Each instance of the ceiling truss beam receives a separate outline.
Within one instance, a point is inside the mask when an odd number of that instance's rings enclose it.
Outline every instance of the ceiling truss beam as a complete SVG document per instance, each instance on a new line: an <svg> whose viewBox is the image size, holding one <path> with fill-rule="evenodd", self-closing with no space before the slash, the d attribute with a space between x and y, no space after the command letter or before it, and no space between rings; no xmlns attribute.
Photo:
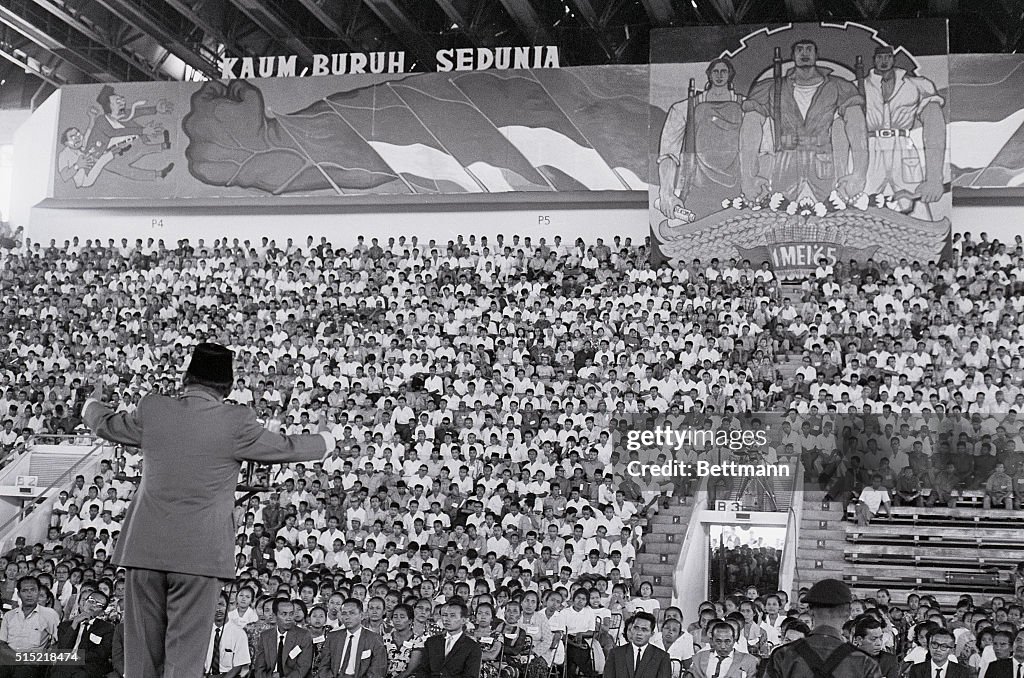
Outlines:
<svg viewBox="0 0 1024 678"><path fill-rule="evenodd" d="M303 60L307 62L312 62L314 57L314 51L275 10L273 4L265 3L260 0L230 0L232 4L247 16L268 35L290 49Z"/></svg>
<svg viewBox="0 0 1024 678"><path fill-rule="evenodd" d="M437 47L425 37L423 32L397 4L396 0L364 0L371 11L388 27L420 62L433 63Z"/></svg>
<svg viewBox="0 0 1024 678"><path fill-rule="evenodd" d="M119 52L110 43L96 40L78 31L53 14L43 9L31 0L0 0L0 20L47 51L65 61L95 80L105 82L154 80L159 77L149 64L136 63L129 57Z"/></svg>
<svg viewBox="0 0 1024 678"><path fill-rule="evenodd" d="M215 62L200 55L195 44L187 44L181 39L188 34L190 27L179 21L171 25L168 21L179 17L162 3L143 0L98 0L99 4L117 17L127 25L136 27L153 38L165 49L196 70L202 72L211 77L219 77L219 70ZM161 12L164 16L157 16L154 12ZM48 0L35 0L40 3Z"/></svg>
<svg viewBox="0 0 1024 678"><path fill-rule="evenodd" d="M501 4L532 45L546 45L555 44L550 32L547 27L541 20L535 8L531 5L529 0L499 0Z"/></svg>

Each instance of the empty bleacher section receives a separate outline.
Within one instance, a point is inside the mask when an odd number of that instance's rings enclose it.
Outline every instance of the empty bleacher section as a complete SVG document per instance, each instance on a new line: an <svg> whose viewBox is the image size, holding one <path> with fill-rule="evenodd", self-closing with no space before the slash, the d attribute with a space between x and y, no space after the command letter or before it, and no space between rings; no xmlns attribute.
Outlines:
<svg viewBox="0 0 1024 678"><path fill-rule="evenodd" d="M37 478L37 486L43 488L48 487L66 478L71 469L76 469L80 461L91 453L95 446L69 445L35 445L28 452L29 464L27 475Z"/></svg>

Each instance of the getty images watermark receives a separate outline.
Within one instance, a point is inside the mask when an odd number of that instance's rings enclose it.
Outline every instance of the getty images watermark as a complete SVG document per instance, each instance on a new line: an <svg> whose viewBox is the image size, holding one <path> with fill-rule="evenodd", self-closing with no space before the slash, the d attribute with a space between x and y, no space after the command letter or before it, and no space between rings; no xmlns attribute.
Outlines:
<svg viewBox="0 0 1024 678"><path fill-rule="evenodd" d="M761 428L728 428L676 426L661 422L652 428L626 431L622 440L627 456L624 460L627 474L636 478L697 479L704 477L789 477L794 471L791 460L781 460L767 429Z"/></svg>

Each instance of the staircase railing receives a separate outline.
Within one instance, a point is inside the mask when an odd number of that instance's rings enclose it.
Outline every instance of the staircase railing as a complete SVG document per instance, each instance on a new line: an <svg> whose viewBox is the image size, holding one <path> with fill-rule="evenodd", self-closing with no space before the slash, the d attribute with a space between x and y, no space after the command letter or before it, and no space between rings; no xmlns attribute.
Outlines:
<svg viewBox="0 0 1024 678"><path fill-rule="evenodd" d="M796 600L794 588L799 579L798 562L798 555L800 530L803 508L803 502L798 498L788 512L788 518L786 526L786 533L780 565L779 574L779 590L784 591L788 594L791 600Z"/></svg>
<svg viewBox="0 0 1024 678"><path fill-rule="evenodd" d="M34 502L25 504L17 514L0 525L1 552L5 552L12 547L13 541L12 536L26 536L26 543L34 543L44 540L49 523L49 510L57 500L60 490L68 486L81 469L86 469L90 465L98 465L98 453L106 454L110 449L110 445L105 443L96 443L87 453L38 494ZM19 535L12 535L16 531Z"/></svg>
<svg viewBox="0 0 1024 678"><path fill-rule="evenodd" d="M709 486L711 497L711 506L716 506L719 501L726 501L729 505L729 510L736 510L770 512L788 512L796 502L799 462L795 459L779 461L775 466L780 468L784 467L789 469L788 475L761 477L743 477L733 476L716 478ZM768 463L754 460L754 464Z"/></svg>
<svg viewBox="0 0 1024 678"><path fill-rule="evenodd" d="M707 489L708 477L704 477L694 496L694 503L689 522L686 527L684 540L673 575L673 586L672 605L685 610L695 610L704 598L707 579L707 558L706 537L701 522L701 515L708 507L709 495Z"/></svg>

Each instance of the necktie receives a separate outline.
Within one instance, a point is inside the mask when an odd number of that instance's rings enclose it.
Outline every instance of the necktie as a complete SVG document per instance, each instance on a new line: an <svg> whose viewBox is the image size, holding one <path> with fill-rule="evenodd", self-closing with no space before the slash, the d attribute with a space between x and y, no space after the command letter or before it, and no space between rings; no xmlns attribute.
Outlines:
<svg viewBox="0 0 1024 678"><path fill-rule="evenodd" d="M717 659L718 663L713 674L712 678L718 678L723 661L724 663L724 658L720 656L716 655L715 658Z"/></svg>
<svg viewBox="0 0 1024 678"><path fill-rule="evenodd" d="M279 634L279 641L277 651L277 673L282 676L285 674L284 665L284 648L285 634Z"/></svg>
<svg viewBox="0 0 1024 678"><path fill-rule="evenodd" d="M446 637L445 650L445 657L449 654L454 644L454 637L450 634Z"/></svg>
<svg viewBox="0 0 1024 678"><path fill-rule="evenodd" d="M634 658L634 675L637 672L642 655L643 651L643 648L637 646L636 651Z"/></svg>
<svg viewBox="0 0 1024 678"><path fill-rule="evenodd" d="M222 632L222 627L217 627L215 631L213 643L210 671L213 674L219 674L220 670L219 657Z"/></svg>
<svg viewBox="0 0 1024 678"><path fill-rule="evenodd" d="M1022 678L1022 674L1024 674L1024 664L1020 663L1018 663L1016 678Z"/></svg>
<svg viewBox="0 0 1024 678"><path fill-rule="evenodd" d="M81 644L82 639L88 631L91 622L87 620L82 622L79 627L79 631L73 650L78 650Z"/></svg>
<svg viewBox="0 0 1024 678"><path fill-rule="evenodd" d="M352 634L348 632L344 648L342 661L338 672L343 675L346 673L349 664L350 658L352 639Z"/></svg>
<svg viewBox="0 0 1024 678"><path fill-rule="evenodd" d="M943 669L939 668L936 670L935 678L942 678L942 673Z"/></svg>

